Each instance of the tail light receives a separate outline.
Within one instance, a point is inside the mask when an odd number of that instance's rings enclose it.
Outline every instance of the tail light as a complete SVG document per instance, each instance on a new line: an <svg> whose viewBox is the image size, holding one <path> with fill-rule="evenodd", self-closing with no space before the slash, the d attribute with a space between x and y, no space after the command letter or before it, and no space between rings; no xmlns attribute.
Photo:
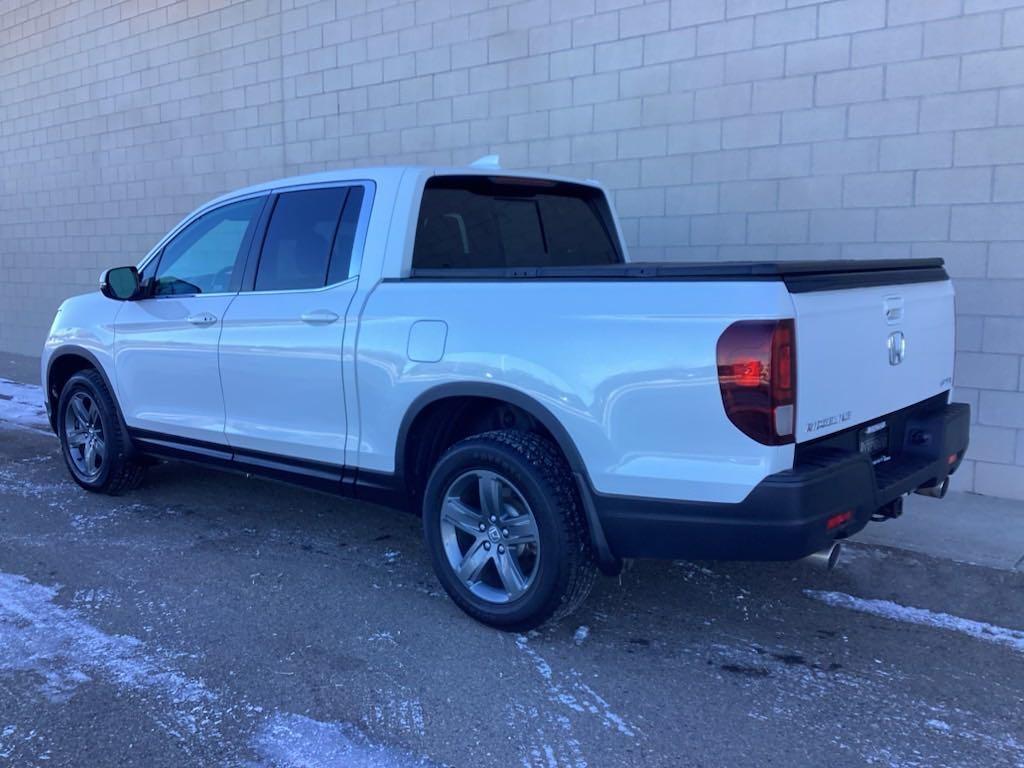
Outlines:
<svg viewBox="0 0 1024 768"><path fill-rule="evenodd" d="M718 377L725 411L731 422L751 438L767 446L791 443L794 439L796 373L794 324L792 319L764 321L740 321L729 326L719 338L717 349Z"/></svg>

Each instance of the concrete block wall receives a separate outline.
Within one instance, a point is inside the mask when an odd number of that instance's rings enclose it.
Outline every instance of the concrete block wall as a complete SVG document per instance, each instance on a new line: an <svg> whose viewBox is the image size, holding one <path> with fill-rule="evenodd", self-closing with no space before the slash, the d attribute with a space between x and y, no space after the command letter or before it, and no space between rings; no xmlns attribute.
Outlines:
<svg viewBox="0 0 1024 768"><path fill-rule="evenodd" d="M969 460L958 477L959 488L1024 499L1024 3L994 0L316 0L23 0L0 4L0 349L35 353L59 300L92 287L102 267L134 261L178 218L207 197L251 182L327 168L372 163L462 163L496 151L507 167L541 168L601 180L612 188L634 257L662 259L944 257L958 289L956 396L972 403L976 420Z"/></svg>

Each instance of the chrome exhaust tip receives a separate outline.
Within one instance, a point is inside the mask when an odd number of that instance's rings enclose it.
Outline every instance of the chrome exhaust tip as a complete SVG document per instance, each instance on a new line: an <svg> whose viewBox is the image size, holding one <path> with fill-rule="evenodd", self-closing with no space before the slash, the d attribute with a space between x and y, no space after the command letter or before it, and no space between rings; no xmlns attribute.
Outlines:
<svg viewBox="0 0 1024 768"><path fill-rule="evenodd" d="M942 482L934 486L919 488L915 493L926 496L941 499L945 497L948 491L950 482L950 478L947 476Z"/></svg>
<svg viewBox="0 0 1024 768"><path fill-rule="evenodd" d="M838 562L841 551L841 544L835 541L831 546L810 555L802 559L803 562L823 569L827 571L833 570Z"/></svg>

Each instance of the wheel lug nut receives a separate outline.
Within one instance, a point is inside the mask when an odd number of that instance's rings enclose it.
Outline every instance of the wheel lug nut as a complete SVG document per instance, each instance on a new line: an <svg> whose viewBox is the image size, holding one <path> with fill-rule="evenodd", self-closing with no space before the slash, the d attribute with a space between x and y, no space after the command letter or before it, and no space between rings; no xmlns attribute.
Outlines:
<svg viewBox="0 0 1024 768"><path fill-rule="evenodd" d="M499 545L498 548L498 553L500 554L504 554L505 550L505 548L503 545Z"/></svg>
<svg viewBox="0 0 1024 768"><path fill-rule="evenodd" d="M486 530L486 526L485 524L481 522L479 525L479 530L482 532Z"/></svg>
<svg viewBox="0 0 1024 768"><path fill-rule="evenodd" d="M489 551L491 549L491 545L490 542L484 542L484 549Z"/></svg>
<svg viewBox="0 0 1024 768"><path fill-rule="evenodd" d="M509 531L507 528L503 528L505 529L502 529L502 535L506 537L509 535Z"/></svg>
<svg viewBox="0 0 1024 768"><path fill-rule="evenodd" d="M492 523L495 522L496 522L496 517L495 515L491 515L490 518L489 518Z"/></svg>

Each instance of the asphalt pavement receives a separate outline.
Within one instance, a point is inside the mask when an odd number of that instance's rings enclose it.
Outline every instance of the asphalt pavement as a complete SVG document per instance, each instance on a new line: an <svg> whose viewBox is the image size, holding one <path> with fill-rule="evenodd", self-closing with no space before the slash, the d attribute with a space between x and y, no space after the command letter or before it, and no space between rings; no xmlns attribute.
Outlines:
<svg viewBox="0 0 1024 768"><path fill-rule="evenodd" d="M283 766L364 768L448 766L979 766L1024 766L1024 574L876 544L850 544L837 570L828 574L805 564L639 562L617 579L602 578L580 613L528 635L503 634L467 619L444 595L431 572L415 517L260 480L174 463L155 466L140 489L118 498L86 494L69 480L54 437L27 424L4 423L0 401L0 766Z"/></svg>

